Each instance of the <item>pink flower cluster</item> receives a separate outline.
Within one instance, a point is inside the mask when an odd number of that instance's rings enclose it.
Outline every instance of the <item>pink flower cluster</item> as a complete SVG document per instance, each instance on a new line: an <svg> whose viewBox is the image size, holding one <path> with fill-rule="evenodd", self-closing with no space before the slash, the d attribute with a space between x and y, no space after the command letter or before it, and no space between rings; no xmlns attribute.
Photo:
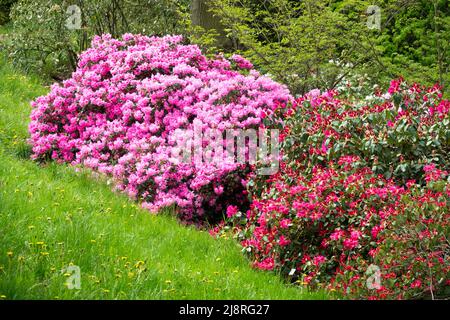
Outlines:
<svg viewBox="0 0 450 320"><path fill-rule="evenodd" d="M241 241L244 251L249 253L255 267L262 270L290 271L290 278L314 288L319 287L330 289L354 298L392 298L401 299L419 294L426 294L427 288L434 286L436 291L445 286L435 281L450 273L450 260L445 253L449 248L444 236L449 230L449 207L450 185L447 180L448 172L438 169L433 165L426 166L428 181L438 181L438 191L430 185L424 187L410 181L408 187L399 186L368 168L356 169L354 164L361 159L349 155L340 159L337 163L329 162L327 167L315 166L311 177L305 176L302 171L292 170L283 162L281 172L270 178L261 196L255 196L248 214L236 214L234 207L229 210L233 212L228 219L233 231ZM367 268L372 264L380 266L381 287L376 291L367 287ZM222 230L218 228L211 232L212 236L220 234ZM422 289L421 282L427 283ZM421 248L426 243L428 247Z"/></svg>
<svg viewBox="0 0 450 320"><path fill-rule="evenodd" d="M224 203L231 199L236 205L246 197L239 191L244 189L241 183L245 166L235 163L206 163L202 166L174 161L172 157L181 128L184 135L192 132L194 119L202 124L203 129L213 128L222 131L233 128L256 128L261 125L261 115L269 113L292 98L286 88L253 70L251 63L239 56L232 56L233 63L221 56L211 60L206 58L196 45L182 45L182 36L151 37L127 34L120 40L107 35L95 38L90 49L80 55L78 67L70 79L52 86L49 94L34 101L29 129L35 159L44 160L52 159L91 168L114 178L119 189L125 191L132 197L141 200L144 207L156 213L160 208L175 205L180 208L182 218L191 221L200 221L212 214L223 211L229 203ZM204 147L207 141L201 141Z"/></svg>

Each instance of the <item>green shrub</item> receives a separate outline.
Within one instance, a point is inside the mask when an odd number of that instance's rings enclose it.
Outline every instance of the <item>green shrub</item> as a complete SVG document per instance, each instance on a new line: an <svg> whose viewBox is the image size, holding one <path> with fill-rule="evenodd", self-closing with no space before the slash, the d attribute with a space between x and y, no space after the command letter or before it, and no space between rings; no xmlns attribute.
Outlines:
<svg viewBox="0 0 450 320"><path fill-rule="evenodd" d="M65 27L65 22L66 18L62 6L63 1L36 1L24 0L18 2L12 9L11 16L13 23L13 29L9 38L8 49L13 62L17 66L27 71L32 71L45 76L48 75L56 77L69 73L76 64L77 52L77 38L75 33Z"/></svg>
<svg viewBox="0 0 450 320"><path fill-rule="evenodd" d="M384 18L382 34L375 40L381 54L380 61L393 76L403 75L408 81L421 83L425 85L431 85L438 82L445 88L445 93L449 94L450 76L449 72L450 62L450 3L446 0L417 0L407 1L391 0L382 5Z"/></svg>
<svg viewBox="0 0 450 320"><path fill-rule="evenodd" d="M403 76L409 81L414 81L429 85L439 82L446 90L449 83L450 50L449 25L450 8L447 0L388 0L380 1L358 0L308 0L304 1L286 0L261 1L255 0L210 0L214 5L213 10L227 28L228 35L242 55L248 58L261 70L270 74L278 80L289 86L293 94L303 94L314 88L332 88L343 83L349 73L356 73L359 77L364 76L366 82L385 85L393 78ZM368 24L371 20L369 6L379 5L380 23L379 28L368 29Z"/></svg>
<svg viewBox="0 0 450 320"><path fill-rule="evenodd" d="M270 74L276 79L288 85L294 94L303 94L315 87L325 87L330 88L339 83L342 75L346 73L345 68L353 69L364 65L370 61L369 57L372 53L363 36L369 33L361 19L354 20L351 16L335 10L329 5L330 1L293 1L285 0L263 1L248 0L244 1L230 0L212 0L215 6L213 10L222 20L224 25L228 27L229 36L236 39L237 47L240 51L264 72Z"/></svg>
<svg viewBox="0 0 450 320"><path fill-rule="evenodd" d="M13 23L13 31L10 38L8 49L13 62L18 66L27 71L31 71L58 79L66 78L75 69L79 53L87 49L93 36L108 33L115 37L125 33L162 34L172 34L181 32L181 23L179 19L179 8L185 1L180 4L174 0L153 1L149 0L124 1L114 0L84 1L50 0L20 0L13 8L11 16ZM74 12L69 10L70 5L77 5L81 11L80 28L73 29L66 26L68 22L75 25Z"/></svg>
<svg viewBox="0 0 450 320"><path fill-rule="evenodd" d="M401 80L393 80L386 95L378 93L362 101L353 98L351 93L314 90L298 99L294 105L279 108L280 117L265 119L267 126L282 124L282 159L278 173L271 177L253 176L247 184L253 198L251 209L240 213L236 207L228 207L229 224L221 230L232 230L258 269L279 271L293 282L313 288L325 288L336 291L339 296L356 299L409 299L450 297L450 162L448 157L450 144L450 101L442 99L438 87L424 88L418 85L408 86Z"/></svg>
<svg viewBox="0 0 450 320"><path fill-rule="evenodd" d="M6 24L9 20L9 18L11 7L19 0L0 0L0 25Z"/></svg>
<svg viewBox="0 0 450 320"><path fill-rule="evenodd" d="M423 183L423 167L429 163L435 163L446 170L450 170L450 105L448 100L442 100L442 94L438 87L427 88L417 85L409 86L401 79L392 81L389 92L385 94L377 93L360 102L352 101L352 97L344 93L336 96L336 91L322 94L317 90L299 99L295 108L284 123L289 129L289 138L285 140L287 158L304 163L306 172L310 170L309 166L318 164L323 165L330 161L335 161L346 155L357 155L360 159L358 166L369 167L377 174L383 174L387 179L394 178L397 183L404 184L411 178Z"/></svg>

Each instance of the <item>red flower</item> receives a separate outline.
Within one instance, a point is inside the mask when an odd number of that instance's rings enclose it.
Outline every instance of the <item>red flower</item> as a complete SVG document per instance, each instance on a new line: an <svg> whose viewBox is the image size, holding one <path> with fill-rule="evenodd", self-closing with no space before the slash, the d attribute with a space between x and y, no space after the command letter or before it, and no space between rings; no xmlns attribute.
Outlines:
<svg viewBox="0 0 450 320"><path fill-rule="evenodd" d="M422 284L423 283L419 280L415 280L411 285L411 288L420 288Z"/></svg>
<svg viewBox="0 0 450 320"><path fill-rule="evenodd" d="M358 246L359 243L357 239L356 239L348 238L350 239L345 239L343 242L344 247L349 250L350 250Z"/></svg>
<svg viewBox="0 0 450 320"><path fill-rule="evenodd" d="M313 263L315 266L319 266L324 263L325 263L326 259L324 256L319 255L319 256L314 257L313 262Z"/></svg>
<svg viewBox="0 0 450 320"><path fill-rule="evenodd" d="M290 244L292 242L288 239L287 239L282 235L281 235L279 240L278 242L280 246L286 246Z"/></svg>
<svg viewBox="0 0 450 320"><path fill-rule="evenodd" d="M274 259L270 257L265 259L261 262L258 262L256 263L256 267L263 270L273 270L274 266Z"/></svg>
<svg viewBox="0 0 450 320"><path fill-rule="evenodd" d="M285 229L289 228L290 224L291 226L292 221L289 219L283 219L282 221L281 219L280 226L281 228Z"/></svg>
<svg viewBox="0 0 450 320"><path fill-rule="evenodd" d="M235 206L228 206L227 211L227 217L230 218L234 216L238 213L238 208Z"/></svg>

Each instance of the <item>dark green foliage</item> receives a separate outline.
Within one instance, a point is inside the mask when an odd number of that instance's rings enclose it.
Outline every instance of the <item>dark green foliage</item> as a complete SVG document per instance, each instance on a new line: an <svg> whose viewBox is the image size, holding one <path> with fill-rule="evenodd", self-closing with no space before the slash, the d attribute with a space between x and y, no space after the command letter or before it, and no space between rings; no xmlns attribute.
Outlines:
<svg viewBox="0 0 450 320"><path fill-rule="evenodd" d="M174 34L182 32L178 9L185 1L165 0L161 1L143 0L130 1L108 0L89 1L81 0L76 1L58 0L20 0L13 8L11 15L13 23L13 30L9 39L9 52L13 62L26 71L31 71L60 80L66 77L75 69L77 61L77 55L88 48L93 36L108 33L115 37L125 33L139 33L151 35ZM74 22L74 12L69 10L70 5L77 5L81 11L80 28L67 28L67 23Z"/></svg>
<svg viewBox="0 0 450 320"><path fill-rule="evenodd" d="M277 0L266 1L248 0L211 0L215 4L214 11L228 28L228 35L234 40L235 48L257 65L262 71L270 74L278 80L287 84L295 94L302 94L315 87L333 88L352 78L370 84L386 84L388 80L403 75L407 80L419 82L430 85L439 81L445 88L449 81L448 70L450 57L449 46L450 40L449 5L447 0L382 0L378 1L356 0L309 0L303 1ZM380 9L380 28L369 29L367 23L371 15L368 7L376 4Z"/></svg>
<svg viewBox="0 0 450 320"><path fill-rule="evenodd" d="M393 76L403 75L409 80L424 83L430 85L438 81L445 87L447 94L450 81L448 73L450 62L450 13L449 0L414 0L404 1L387 1L386 15L381 35L377 40L377 45L381 51L381 58L384 64Z"/></svg>
<svg viewBox="0 0 450 320"><path fill-rule="evenodd" d="M448 0L309 0L302 1L288 0L208 0L207 6L212 9L209 18L220 19L225 30L203 29L194 21L189 8L193 1L160 0L147 0L126 1L112 0L88 1L46 0L0 0L0 21L6 5L17 2L12 11L13 31L10 38L9 53L14 62L23 68L59 79L65 78L74 68L78 54L89 46L91 37L96 34L109 33L116 37L126 32L150 34L184 34L192 41L198 43L207 54L214 54L218 51L240 53L250 59L259 70L288 85L293 94L302 94L316 87L329 89L356 82L370 91L375 84L386 85L390 79L402 76L407 80L430 85L439 82L444 88L444 94L448 95L450 55L450 12ZM68 18L67 7L74 3L82 9L82 28L78 30L69 30L64 26ZM381 19L380 29L368 29L367 22L371 18L368 9L372 4L380 7ZM224 31L231 41L223 41Z"/></svg>
<svg viewBox="0 0 450 320"><path fill-rule="evenodd" d="M9 18L10 10L13 4L17 2L17 0L0 0L0 25L2 25L8 22L9 20Z"/></svg>

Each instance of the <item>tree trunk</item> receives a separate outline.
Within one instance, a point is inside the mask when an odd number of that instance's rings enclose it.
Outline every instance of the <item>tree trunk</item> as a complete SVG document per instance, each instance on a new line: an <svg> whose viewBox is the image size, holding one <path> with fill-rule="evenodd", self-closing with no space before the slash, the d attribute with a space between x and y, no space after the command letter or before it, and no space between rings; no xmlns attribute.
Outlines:
<svg viewBox="0 0 450 320"><path fill-rule="evenodd" d="M219 34L216 40L217 40L218 46L224 48L231 48L232 44L230 39L226 37L226 32L225 34L224 27L219 18L215 16L209 11L208 0L191 0L191 21L193 26L199 26L207 30L215 30Z"/></svg>

